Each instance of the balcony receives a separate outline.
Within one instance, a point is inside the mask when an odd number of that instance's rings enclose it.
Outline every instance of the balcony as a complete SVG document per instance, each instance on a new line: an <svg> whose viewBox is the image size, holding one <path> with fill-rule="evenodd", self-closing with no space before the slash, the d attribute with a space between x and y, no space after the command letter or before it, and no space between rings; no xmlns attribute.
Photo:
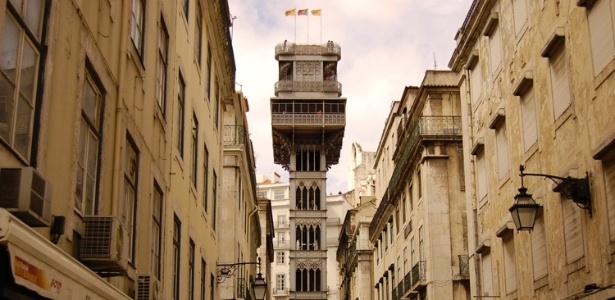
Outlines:
<svg viewBox="0 0 615 300"><path fill-rule="evenodd" d="M224 125L223 130L223 142L224 146L240 146L245 144L247 139L245 129L245 127L240 125Z"/></svg>
<svg viewBox="0 0 615 300"><path fill-rule="evenodd" d="M416 294L420 288L426 286L426 268L425 270L426 262L424 261L418 261L413 267L398 284L394 290L396 299L408 298L408 294Z"/></svg>
<svg viewBox="0 0 615 300"><path fill-rule="evenodd" d="M420 286L424 286L426 283L426 262L424 261L418 261L413 267L411 271L412 275L411 276L411 285L414 290L416 290L416 288Z"/></svg>
<svg viewBox="0 0 615 300"><path fill-rule="evenodd" d="M313 125L317 127L328 126L341 127L345 126L345 113L294 113L296 114L288 113L284 114L276 113L272 113L272 126L277 127L290 126L288 127L299 126L306 126Z"/></svg>
<svg viewBox="0 0 615 300"><path fill-rule="evenodd" d="M337 93L337 96L341 96L342 92L342 84L336 80L314 81L301 81L285 80L281 80L276 82L274 87L275 95L278 96L280 92L308 92L331 93Z"/></svg>
<svg viewBox="0 0 615 300"><path fill-rule="evenodd" d="M275 58L278 59L280 55L315 55L332 56L336 56L339 60L341 57L341 47L337 44L332 42L326 43L328 44L314 45L300 44L284 42L276 45L275 52Z"/></svg>

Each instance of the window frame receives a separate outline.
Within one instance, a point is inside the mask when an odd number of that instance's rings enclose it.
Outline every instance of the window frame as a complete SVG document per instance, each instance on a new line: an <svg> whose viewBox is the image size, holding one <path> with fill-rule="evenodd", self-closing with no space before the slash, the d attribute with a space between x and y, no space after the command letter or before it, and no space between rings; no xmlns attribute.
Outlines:
<svg viewBox="0 0 615 300"><path fill-rule="evenodd" d="M84 90L86 83L90 83L97 89L99 97L98 96L99 103L94 105L98 111L95 112L97 120L92 120L84 110L85 104L85 90L83 92L82 99L81 119L79 131L83 130L87 130L88 135L93 134L98 143L95 156L96 165L93 175L95 175L93 187L92 209L89 213L87 210L87 199L84 198L86 191L87 185L86 181L89 170L87 163L89 160L89 155L83 158L84 162L80 162L82 150L79 142L79 155L76 166L80 169L80 164L84 163L83 177L81 181L83 185L82 191L84 195L82 195L81 205L86 211L81 210L77 207L76 203L79 199L76 195L80 180L76 179L75 186L75 205L74 209L79 213L83 215L93 215L97 213L98 209L98 193L100 185L100 178L102 154L102 141L104 126L104 120L105 98L106 94L98 77L88 61L85 74L84 85ZM84 146L89 148L85 151L89 154L90 149L88 141L84 141ZM75 178L79 177L78 170L76 170ZM81 132L78 137L81 139Z"/></svg>
<svg viewBox="0 0 615 300"><path fill-rule="evenodd" d="M131 14L130 23L130 37L133 45L138 55L140 60L143 61L144 50L145 30L145 23L146 0L132 0ZM136 15L135 11L139 12L141 15ZM141 6L137 6L138 3Z"/></svg>

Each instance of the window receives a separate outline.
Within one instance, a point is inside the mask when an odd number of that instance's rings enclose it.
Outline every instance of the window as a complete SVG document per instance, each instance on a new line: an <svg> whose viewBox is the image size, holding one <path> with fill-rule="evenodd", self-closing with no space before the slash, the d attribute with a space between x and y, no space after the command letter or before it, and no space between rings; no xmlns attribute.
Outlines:
<svg viewBox="0 0 615 300"><path fill-rule="evenodd" d="M278 227L285 227L287 222L286 223L287 218L286 220L286 215L284 214L279 214L278 217Z"/></svg>
<svg viewBox="0 0 615 300"><path fill-rule="evenodd" d="M523 141L524 151L527 152L530 148L537 140L537 121L535 103L535 99L534 94L533 87L529 87L521 96L521 115L523 130Z"/></svg>
<svg viewBox="0 0 615 300"><path fill-rule="evenodd" d="M127 136L124 159L124 164L123 168L124 172L124 191L122 215L122 220L128 232L128 238L129 260L134 261L136 235L135 231L136 227L135 221L136 217L137 199L137 190L139 161L138 152L130 136Z"/></svg>
<svg viewBox="0 0 615 300"><path fill-rule="evenodd" d="M561 202L562 206L562 211L564 226L565 249L566 253L566 260L567 264L573 263L584 256L584 243L581 218L580 213L582 212L573 201L564 200Z"/></svg>
<svg viewBox="0 0 615 300"><path fill-rule="evenodd" d="M215 78L214 85L214 95L213 99L214 103L214 125L217 129L218 128L219 118L219 100L218 98L220 94L218 79L219 78Z"/></svg>
<svg viewBox="0 0 615 300"><path fill-rule="evenodd" d="M424 246L424 237L423 226L420 226L419 229L419 260L421 261L425 261Z"/></svg>
<svg viewBox="0 0 615 300"><path fill-rule="evenodd" d="M276 255L276 263L279 264L284 264L285 262L285 252L283 251L278 251Z"/></svg>
<svg viewBox="0 0 615 300"><path fill-rule="evenodd" d="M479 200L483 200L487 195L488 188L487 187L487 172L485 154L484 147L480 146L478 150L475 153L476 175L477 186L478 196Z"/></svg>
<svg viewBox="0 0 615 300"><path fill-rule="evenodd" d="M277 189L275 190L274 191L274 200L283 200L285 195L285 190L283 189Z"/></svg>
<svg viewBox="0 0 615 300"><path fill-rule="evenodd" d="M201 259L201 280L200 299L202 300L206 300L206 263L204 259Z"/></svg>
<svg viewBox="0 0 615 300"><path fill-rule="evenodd" d="M130 29L130 33L131 39L141 59L143 56L144 33L145 15L145 0L133 0L132 3L131 20Z"/></svg>
<svg viewBox="0 0 615 300"><path fill-rule="evenodd" d="M169 38L167 30L164 21L161 16L159 32L158 35L158 46L157 69L157 93L156 98L158 106L161 111L163 116L167 115L166 114L166 88L167 82L168 60L168 50Z"/></svg>
<svg viewBox="0 0 615 300"><path fill-rule="evenodd" d="M182 10L183 14L187 22L189 19L189 2L191 1L187 0L182 0L181 6L182 4Z"/></svg>
<svg viewBox="0 0 615 300"><path fill-rule="evenodd" d="M566 54L564 42L562 45L556 49L549 58L549 66L551 78L551 85L553 106L554 120L561 116L571 102L571 96L569 82L569 78Z"/></svg>
<svg viewBox="0 0 615 300"><path fill-rule="evenodd" d="M475 56L473 63L468 65L469 69L470 77L470 90L472 105L476 105L481 94L482 88L482 80L481 69L479 61L477 56Z"/></svg>
<svg viewBox="0 0 615 300"><path fill-rule="evenodd" d="M495 130L496 143L498 164L498 174L500 180L504 179L509 173L509 150L508 143L506 135L506 122L502 122Z"/></svg>
<svg viewBox="0 0 615 300"><path fill-rule="evenodd" d="M532 254L533 276L534 281L542 278L546 276L548 272L548 267L547 263L548 259L546 245L546 239L545 232L544 219L542 215L539 210L536 216L534 228L531 234L532 242Z"/></svg>
<svg viewBox="0 0 615 300"><path fill-rule="evenodd" d="M615 242L615 151L611 150L610 153L606 154L602 159L602 167L604 174L605 190L607 206L607 210L609 231L610 241L611 243Z"/></svg>
<svg viewBox="0 0 615 300"><path fill-rule="evenodd" d="M515 260L515 256L514 233L510 232L503 237L504 258L505 280L506 290L506 294L509 294L517 290L516 271Z"/></svg>
<svg viewBox="0 0 615 300"><path fill-rule="evenodd" d="M285 289L285 274L276 274L276 292L283 292Z"/></svg>
<svg viewBox="0 0 615 300"><path fill-rule="evenodd" d="M160 275L161 263L161 256L162 222L163 196L162 190L156 182L154 184L153 200L152 233L152 243L151 247L152 255L152 273L156 278L161 279Z"/></svg>
<svg viewBox="0 0 615 300"><path fill-rule="evenodd" d="M213 178L212 195L212 199L213 203L212 208L212 226L215 231L216 227L216 223L217 201L217 176L215 171L213 171Z"/></svg>
<svg viewBox="0 0 615 300"><path fill-rule="evenodd" d="M490 17L486 26L484 33L484 35L488 37L491 73L494 74L498 69L502 59L501 32L499 24L498 14L497 12L493 12Z"/></svg>
<svg viewBox="0 0 615 300"><path fill-rule="evenodd" d="M615 56L615 42L611 11L611 0L596 0L588 10L587 16L589 29L591 51L593 63L594 76L597 76Z"/></svg>
<svg viewBox="0 0 615 300"><path fill-rule="evenodd" d="M402 203L401 207L402 213L402 223L405 224L406 222L406 216L407 204L407 200L405 190L401 195Z"/></svg>
<svg viewBox="0 0 615 300"><path fill-rule="evenodd" d="M214 275L212 273L210 276L210 299L213 300L215 295L215 289L214 291L215 282L216 280Z"/></svg>
<svg viewBox="0 0 615 300"><path fill-rule="evenodd" d="M403 250L403 274L408 274L406 273L410 271L408 264L408 260L407 245Z"/></svg>
<svg viewBox="0 0 615 300"><path fill-rule="evenodd" d="M422 197L422 186L421 173L420 168L417 172L417 185L418 195L419 201Z"/></svg>
<svg viewBox="0 0 615 300"><path fill-rule="evenodd" d="M102 121L102 95L91 74L88 70L85 77L82 99L82 104L81 119L79 131L79 153L76 174L75 205L75 209L83 215L92 215L96 213L96 192L98 185L98 172L100 161L99 152L100 148Z"/></svg>
<svg viewBox="0 0 615 300"><path fill-rule="evenodd" d="M527 19L527 0L512 0L513 4L514 23L515 29L515 34L518 36L526 23Z"/></svg>
<svg viewBox="0 0 615 300"><path fill-rule="evenodd" d="M177 215L174 216L173 239L173 286L172 291L173 295L173 299L177 300L180 299L179 293L180 291L180 261L181 253L180 255L181 246L180 241L181 243L181 223Z"/></svg>
<svg viewBox="0 0 615 300"><path fill-rule="evenodd" d="M211 79L213 71L212 64L212 53L211 46L208 42L207 49L207 67L208 71L207 72L208 76L206 80L206 89L205 93L208 101L212 98L210 94L211 90Z"/></svg>
<svg viewBox="0 0 615 300"><path fill-rule="evenodd" d="M178 122L177 127L178 125L177 140L178 138L177 144L177 148L180 153L180 157L184 158L184 141L185 119L185 113L184 109L185 101L185 83L182 75L179 73L178 88Z"/></svg>
<svg viewBox="0 0 615 300"><path fill-rule="evenodd" d="M482 296L495 296L493 289L492 266L490 252L486 252L481 254L481 273L482 285Z"/></svg>
<svg viewBox="0 0 615 300"><path fill-rule="evenodd" d="M205 143L204 148L204 159L203 157L204 163L204 172L203 176L204 180L203 191L203 207L206 212L208 211L208 180L209 176L208 161L209 155L207 146Z"/></svg>
<svg viewBox="0 0 615 300"><path fill-rule="evenodd" d="M197 188L197 178L198 146L198 134L199 124L197 118L196 112L193 112L192 123L191 133L192 139L192 149L191 172L191 180L193 187Z"/></svg>
<svg viewBox="0 0 615 300"><path fill-rule="evenodd" d="M39 84L39 65L41 61L40 53L42 50L43 24L45 1L29 1L16 9L13 4L18 1L5 1L7 6L15 9L5 9L4 22L0 42L0 138L17 152L23 158L29 161L31 152L33 113L36 102L37 88Z"/></svg>
<svg viewBox="0 0 615 300"><path fill-rule="evenodd" d="M198 66L200 67L202 58L202 45L203 27L201 6L200 2L196 2L196 15L195 34L195 38L194 36L195 42L195 59L196 61Z"/></svg>
<svg viewBox="0 0 615 300"><path fill-rule="evenodd" d="M195 270L194 268L195 250L195 246L194 241L190 238L189 244L188 271L189 280L188 281L188 292L189 298L187 299L194 299L194 281L195 277L194 274Z"/></svg>

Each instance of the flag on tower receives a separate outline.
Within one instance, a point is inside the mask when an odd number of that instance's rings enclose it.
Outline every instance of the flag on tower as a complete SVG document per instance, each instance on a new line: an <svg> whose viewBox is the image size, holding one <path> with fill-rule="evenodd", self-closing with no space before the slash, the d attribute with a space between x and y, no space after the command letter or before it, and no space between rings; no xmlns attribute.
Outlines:
<svg viewBox="0 0 615 300"><path fill-rule="evenodd" d="M300 11L299 9L297 15L301 16L302 15L307 16L308 14L308 9L301 9Z"/></svg>
<svg viewBox="0 0 615 300"><path fill-rule="evenodd" d="M294 9L289 10L285 11L285 16L295 16L296 14L296 10Z"/></svg>
<svg viewBox="0 0 615 300"><path fill-rule="evenodd" d="M311 14L314 16L321 16L321 9L313 9L312 11L311 9Z"/></svg>

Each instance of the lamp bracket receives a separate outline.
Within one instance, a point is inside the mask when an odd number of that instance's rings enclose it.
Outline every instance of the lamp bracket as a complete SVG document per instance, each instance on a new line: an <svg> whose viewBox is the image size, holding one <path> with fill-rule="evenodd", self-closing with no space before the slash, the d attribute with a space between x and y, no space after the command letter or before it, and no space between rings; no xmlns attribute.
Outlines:
<svg viewBox="0 0 615 300"><path fill-rule="evenodd" d="M215 265L219 268L217 272L217 277L216 279L218 284L223 282L228 278L232 277L239 266L246 265L258 265L260 270L260 257L258 262L249 262L227 263L217 264Z"/></svg>
<svg viewBox="0 0 615 300"><path fill-rule="evenodd" d="M522 181L522 187L523 185L523 177L528 176L543 177L552 180L556 185L552 190L563 195L568 199L571 199L577 206L588 211L591 218L592 214L589 175L586 171L586 176L582 178L566 177L562 177L548 174L534 173L524 173L524 165L520 165L520 174Z"/></svg>

